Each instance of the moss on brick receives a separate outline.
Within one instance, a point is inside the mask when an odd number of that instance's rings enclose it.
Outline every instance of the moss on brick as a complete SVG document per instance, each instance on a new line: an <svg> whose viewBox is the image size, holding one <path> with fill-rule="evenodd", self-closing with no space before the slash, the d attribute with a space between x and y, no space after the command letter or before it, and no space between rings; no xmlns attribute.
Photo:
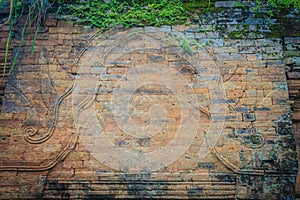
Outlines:
<svg viewBox="0 0 300 200"><path fill-rule="evenodd" d="M246 37L247 32L245 31L232 31L234 32L230 32L228 35L229 38L234 39L242 39Z"/></svg>
<svg viewBox="0 0 300 200"><path fill-rule="evenodd" d="M296 37L300 36L300 30L299 32L300 26L299 24L292 25L290 25L294 23L290 21L291 20L286 21L283 19L280 24L278 24L270 25L270 28L271 32L265 33L265 37L268 38L273 38L290 37Z"/></svg>
<svg viewBox="0 0 300 200"><path fill-rule="evenodd" d="M198 13L200 14L215 13L220 12L224 9L221 8L218 8L214 6L215 1L201 1L197 2L190 2L184 3L184 7L188 12L192 12L192 13L197 11L198 9Z"/></svg>

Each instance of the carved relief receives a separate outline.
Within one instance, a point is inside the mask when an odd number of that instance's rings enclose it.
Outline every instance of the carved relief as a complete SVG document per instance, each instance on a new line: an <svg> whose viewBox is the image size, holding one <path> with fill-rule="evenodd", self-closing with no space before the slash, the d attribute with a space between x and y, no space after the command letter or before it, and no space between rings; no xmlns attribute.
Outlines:
<svg viewBox="0 0 300 200"><path fill-rule="evenodd" d="M2 127L10 127L11 134L7 148L7 158L2 160L4 162L0 164L0 170L36 171L46 170L52 168L55 164L66 156L74 147L77 142L78 135L71 132L65 137L61 136L52 138L55 131L61 131L62 127L57 128L62 103L68 98L74 88L74 84L70 80L69 87L62 85L58 85L56 81L52 78L47 65L36 65L34 66L29 66L25 69L16 66L10 77L7 85L2 108L1 115L10 115L15 116L10 119L5 124L1 124ZM47 53L43 48L40 54L41 59L48 59ZM29 154L34 153L41 155L37 157ZM14 160L19 158L19 160Z"/></svg>
<svg viewBox="0 0 300 200"><path fill-rule="evenodd" d="M293 158L295 150L291 150L286 145L290 139L291 127L287 116L283 115L278 118L265 116L263 102L258 102L259 95L265 91L252 90L251 86L244 86L230 97L229 88L234 87L240 77L252 70L251 66L238 65L230 71L222 70L222 60L216 57L212 49L195 45L195 41L186 39L184 34L173 31L172 33L148 32L143 29L134 29L123 32L104 34L91 40L91 46L85 49L78 62L78 70L72 73L74 79L60 84L67 74L62 70L53 74L42 67L24 72L17 68L7 88L6 99L3 110L8 113L23 113L24 115L17 127L4 126L11 138L3 151L8 153L1 163L0 170L37 171L53 168L59 161L64 160L71 151L75 154L84 152L88 155L71 158L57 166L59 172L61 166L72 169L71 175L73 180L98 178L97 182L83 183L87 187L97 187L107 181L113 185L122 180L144 174L154 182L169 178L171 187L173 183L184 184L193 182L193 187L188 187L188 195L195 197L207 180L220 184L226 182L230 187L230 195L235 196L235 185L248 183L251 191L261 193L263 186L255 186L256 178L249 182L243 179L237 184L235 177L255 177L276 172L295 165ZM16 75L22 71L25 77L36 77L36 82L28 88ZM77 166L83 166L88 168L85 176L74 173ZM181 40L191 42L191 49L183 49ZM19 155L10 160L10 155L16 151ZM55 187L47 180L48 189ZM79 150L73 151L76 144L80 144ZM60 178L54 171L52 178ZM223 192L227 190L218 185ZM266 94L266 101L271 101ZM220 172L228 175L219 175ZM129 184L128 188L135 187ZM276 90L268 88L271 92Z"/></svg>

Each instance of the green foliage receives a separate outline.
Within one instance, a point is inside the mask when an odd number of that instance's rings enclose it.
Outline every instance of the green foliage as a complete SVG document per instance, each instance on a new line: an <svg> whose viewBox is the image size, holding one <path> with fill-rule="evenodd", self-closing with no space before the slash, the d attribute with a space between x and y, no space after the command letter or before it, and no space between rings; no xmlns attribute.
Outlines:
<svg viewBox="0 0 300 200"><path fill-rule="evenodd" d="M125 27L142 26L148 25L152 26L156 26L178 24L183 24L192 19L193 15L203 13L218 12L219 10L212 5L214 1L210 0L153 0L112 0L111 2L107 3L101 0L87 1L78 0L70 1L64 4L65 1L63 0L58 1L60 14L64 14L71 15L75 18L77 22L90 24L90 25L102 28L107 28L121 25ZM300 9L300 0L254 0L258 3L258 8L264 5L270 6L272 8L281 9L294 7ZM236 7L244 7L242 3L237 3ZM65 8L62 8L63 3Z"/></svg>
<svg viewBox="0 0 300 200"><path fill-rule="evenodd" d="M204 47L205 46L204 44L200 44L197 40L185 37L184 35L177 35L171 34L171 37L178 42L182 50L182 53L184 53L190 56L191 56L197 52L195 50L200 47Z"/></svg>
<svg viewBox="0 0 300 200"><path fill-rule="evenodd" d="M169 25L173 24L184 23L188 17L187 13L183 7L183 3L179 0L175 0L171 1L167 0L157 1L133 1L135 0L122 2L120 1L114 0L109 3L105 3L100 0L96 0L94 1L88 1L80 2L75 5L70 5L66 6L66 10L71 14L78 19L77 21L84 23L89 23L94 26L102 28L106 28L114 26L125 26L123 27L143 26L147 25L154 26Z"/></svg>
<svg viewBox="0 0 300 200"><path fill-rule="evenodd" d="M222 8L218 8L214 6L215 0L205 0L199 1L195 0L191 0L187 1L187 0L184 3L184 8L189 14L190 15L196 15L196 16L200 14L207 13L215 13L224 11L224 9Z"/></svg>
<svg viewBox="0 0 300 200"><path fill-rule="evenodd" d="M300 1L298 0L256 0L256 2L258 5L259 8L261 5L265 5L269 6L273 8L279 9L290 8L294 8L292 7L299 9L300 11Z"/></svg>

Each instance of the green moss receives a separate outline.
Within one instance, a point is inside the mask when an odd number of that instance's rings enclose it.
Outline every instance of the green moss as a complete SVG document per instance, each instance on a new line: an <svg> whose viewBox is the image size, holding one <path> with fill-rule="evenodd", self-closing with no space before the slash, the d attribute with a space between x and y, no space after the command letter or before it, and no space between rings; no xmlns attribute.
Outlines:
<svg viewBox="0 0 300 200"><path fill-rule="evenodd" d="M280 24L273 24L275 25L270 25L270 28L271 32L268 32L263 35L267 38L280 38L282 33L281 34L282 30L281 31L282 27Z"/></svg>
<svg viewBox="0 0 300 200"><path fill-rule="evenodd" d="M245 7L242 3L238 2L234 4L234 7L239 8L244 8Z"/></svg>
<svg viewBox="0 0 300 200"><path fill-rule="evenodd" d="M79 19L78 21L84 23L90 24L93 26L105 29L106 28L117 26L123 26L127 28L137 26L147 26L145 25L155 26L181 24L185 23L188 16L187 11L183 8L183 4L180 0L168 1L146 1L148 2L147 6L142 6L145 4L140 4L134 1L130 2L124 1L124 2L115 0L109 3L105 3L101 0L95 0L93 1L84 1L77 4L71 5L67 5L66 8L72 16Z"/></svg>
<svg viewBox="0 0 300 200"><path fill-rule="evenodd" d="M256 18L260 18L265 19L271 16L267 15L269 14L256 12L255 15Z"/></svg>
<svg viewBox="0 0 300 200"><path fill-rule="evenodd" d="M281 38L281 34L280 31L273 31L269 33L266 33L264 34L265 38Z"/></svg>
<svg viewBox="0 0 300 200"><path fill-rule="evenodd" d="M194 2L196 1L190 1L192 2L188 2L184 3L184 9L188 12L193 13L197 12L198 14L202 14L213 13L220 12L224 9L220 8L218 8L214 6L214 3L217 1L200 1Z"/></svg>
<svg viewBox="0 0 300 200"><path fill-rule="evenodd" d="M282 31L281 32L281 37L299 37L300 36L300 32L299 31L295 31L286 30Z"/></svg>
<svg viewBox="0 0 300 200"><path fill-rule="evenodd" d="M298 19L284 18L283 17L281 21L282 25L282 31L284 35L282 36L299 36L300 34L300 20Z"/></svg>
<svg viewBox="0 0 300 200"><path fill-rule="evenodd" d="M285 51L284 54L286 57L300 57L300 51Z"/></svg>
<svg viewBox="0 0 300 200"><path fill-rule="evenodd" d="M229 38L234 39L242 39L246 37L244 36L248 33L245 31L233 31L229 33L228 36Z"/></svg>
<svg viewBox="0 0 300 200"><path fill-rule="evenodd" d="M294 25L294 21L286 21L283 19L281 23L283 24L280 24L270 25L270 28L271 32L269 33L265 33L265 37L268 38L272 38L289 37L296 37L300 36L300 26L295 24Z"/></svg>
<svg viewBox="0 0 300 200"><path fill-rule="evenodd" d="M184 3L184 8L188 10L192 9L201 8L205 7L206 8L211 6L211 2L207 1L202 1L198 2L190 2Z"/></svg>
<svg viewBox="0 0 300 200"><path fill-rule="evenodd" d="M224 11L224 9L219 7L211 7L207 9L208 13L216 13Z"/></svg>
<svg viewBox="0 0 300 200"><path fill-rule="evenodd" d="M273 31L274 30L279 30L283 27L279 24L275 24L268 26L271 28L269 29Z"/></svg>

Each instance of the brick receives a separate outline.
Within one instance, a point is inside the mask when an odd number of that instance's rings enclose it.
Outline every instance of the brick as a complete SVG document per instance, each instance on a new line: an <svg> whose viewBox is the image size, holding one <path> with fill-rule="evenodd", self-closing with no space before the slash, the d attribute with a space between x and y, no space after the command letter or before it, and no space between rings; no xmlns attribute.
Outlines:
<svg viewBox="0 0 300 200"><path fill-rule="evenodd" d="M209 90L206 88L194 88L193 90L195 94L198 94L209 93Z"/></svg>
<svg viewBox="0 0 300 200"><path fill-rule="evenodd" d="M260 25L263 24L263 19L257 18L247 18L245 21L246 24L256 24Z"/></svg>
<svg viewBox="0 0 300 200"><path fill-rule="evenodd" d="M9 112L7 113L1 113L0 118L0 120L8 120L13 119L13 113Z"/></svg>
<svg viewBox="0 0 300 200"><path fill-rule="evenodd" d="M265 60L282 60L284 58L283 53L284 52L274 52L272 53L262 54L262 58Z"/></svg>
<svg viewBox="0 0 300 200"><path fill-rule="evenodd" d="M285 71L284 68L274 67L269 66L265 68L260 68L259 70L259 74L262 75L284 75Z"/></svg>
<svg viewBox="0 0 300 200"><path fill-rule="evenodd" d="M49 36L49 34L47 33L40 34L42 33L38 34L37 34L36 38L37 42L39 40L48 40Z"/></svg>
<svg viewBox="0 0 300 200"><path fill-rule="evenodd" d="M199 33L195 33L195 34L194 38L197 39L203 39L207 38L211 39L215 39L219 38L219 33L217 32L203 32Z"/></svg>
<svg viewBox="0 0 300 200"><path fill-rule="evenodd" d="M299 44L300 42L300 37L285 37L284 39L284 43L287 44Z"/></svg>
<svg viewBox="0 0 300 200"><path fill-rule="evenodd" d="M107 71L108 74L121 74L122 75L127 73L129 69L130 68L120 67L109 67Z"/></svg>
<svg viewBox="0 0 300 200"><path fill-rule="evenodd" d="M273 84L273 88L271 89L276 90L288 90L288 86L286 82L274 82Z"/></svg>
<svg viewBox="0 0 300 200"><path fill-rule="evenodd" d="M251 66L253 68L262 68L267 66L267 62L263 60L252 60L251 63L252 63Z"/></svg>
<svg viewBox="0 0 300 200"><path fill-rule="evenodd" d="M250 89L245 91L245 96L248 97L263 97L264 95L264 90L256 90L258 89L252 90Z"/></svg>
<svg viewBox="0 0 300 200"><path fill-rule="evenodd" d="M172 28L173 31L177 31L182 32L188 29L189 27L190 26L182 25L173 25Z"/></svg>
<svg viewBox="0 0 300 200"><path fill-rule="evenodd" d="M238 1L217 1L215 4L216 7L221 7L226 8L230 7L228 8L236 7L238 6L240 2Z"/></svg>
<svg viewBox="0 0 300 200"><path fill-rule="evenodd" d="M79 47L84 46L88 43L87 42L86 40L82 40L76 39L78 40L72 40L64 39L63 42L64 45L69 46L77 46Z"/></svg>
<svg viewBox="0 0 300 200"><path fill-rule="evenodd" d="M178 68L188 66L190 65L190 63L186 61L176 61L174 62L169 62L169 66L172 67Z"/></svg>
<svg viewBox="0 0 300 200"><path fill-rule="evenodd" d="M67 34L78 33L80 32L80 28L78 27L49 27L49 33L52 34L56 33L60 34L61 33Z"/></svg>
<svg viewBox="0 0 300 200"><path fill-rule="evenodd" d="M58 41L58 34L56 33L52 33L54 34L48 34L48 40L51 41L51 44L55 44L56 42L57 39Z"/></svg>
<svg viewBox="0 0 300 200"><path fill-rule="evenodd" d="M300 121L300 112L293 112L291 118L292 120L296 121Z"/></svg>
<svg viewBox="0 0 300 200"><path fill-rule="evenodd" d="M262 77L262 81L269 82L277 82L284 81L286 80L285 76L281 75L263 75Z"/></svg>
<svg viewBox="0 0 300 200"><path fill-rule="evenodd" d="M238 84L234 82L228 82L224 83L225 88L228 89L237 90L235 89L240 90L244 90L246 87L246 83L244 82L238 83Z"/></svg>
<svg viewBox="0 0 300 200"><path fill-rule="evenodd" d="M45 26L51 27L55 27L57 24L57 19L53 16L47 16L47 18L45 22Z"/></svg>
<svg viewBox="0 0 300 200"><path fill-rule="evenodd" d="M271 116L269 113L257 112L256 113L256 117L257 121L266 121L275 120L283 114L281 113L273 113Z"/></svg>
<svg viewBox="0 0 300 200"><path fill-rule="evenodd" d="M291 51L284 51L284 56L287 57L300 57L300 55L299 51L296 50L296 47L295 50ZM300 44L299 47L297 48L300 48Z"/></svg>
<svg viewBox="0 0 300 200"><path fill-rule="evenodd" d="M274 106L270 106L271 112L278 113L288 113L290 111L290 107L286 105L272 105Z"/></svg>
<svg viewBox="0 0 300 200"><path fill-rule="evenodd" d="M228 90L227 88L226 93L226 97L230 99L231 98L239 98L243 96L244 95L244 91L242 90Z"/></svg>
<svg viewBox="0 0 300 200"><path fill-rule="evenodd" d="M263 92L263 96L267 98L272 98L273 102L274 105L274 99L286 100L289 98L285 95L287 95L287 93L283 94L285 93L281 93L285 91L277 90L264 90Z"/></svg>
<svg viewBox="0 0 300 200"><path fill-rule="evenodd" d="M247 82L247 89L251 89L266 90L271 90L273 89L273 85L272 82L259 82L261 83L253 82Z"/></svg>
<svg viewBox="0 0 300 200"><path fill-rule="evenodd" d="M72 21L68 20L58 20L57 26L66 27L72 27L74 25Z"/></svg>
<svg viewBox="0 0 300 200"><path fill-rule="evenodd" d="M152 27L148 26L150 27L145 27L145 31L146 33L150 33L155 32L155 33L160 32L171 32L171 26L166 26L156 27Z"/></svg>
<svg viewBox="0 0 300 200"><path fill-rule="evenodd" d="M242 46L238 48L239 52L239 53L246 54L253 54L257 60L256 53L260 53L261 51L261 49L259 47L255 46Z"/></svg>
<svg viewBox="0 0 300 200"><path fill-rule="evenodd" d="M182 61L183 59L180 55L176 54L167 54L165 57L166 61L170 62L171 60L171 62L174 61Z"/></svg>
<svg viewBox="0 0 300 200"><path fill-rule="evenodd" d="M299 79L300 77L300 72L288 72L287 75L289 79Z"/></svg>
<svg viewBox="0 0 300 200"><path fill-rule="evenodd" d="M74 38L72 37L73 35L74 34L70 34L58 33L57 36L58 39L62 40L66 39L70 40Z"/></svg>
<svg viewBox="0 0 300 200"><path fill-rule="evenodd" d="M39 47L49 45L49 41L47 40L36 40L35 45L35 52L38 52ZM25 42L24 40L24 45L28 46L32 45L33 42L30 40L26 40ZM54 44L58 44L57 41L54 41Z"/></svg>
<svg viewBox="0 0 300 200"><path fill-rule="evenodd" d="M163 61L164 60L164 56L159 54L150 54L152 55L147 55L147 58L151 61Z"/></svg>
<svg viewBox="0 0 300 200"><path fill-rule="evenodd" d="M233 47L226 47L228 46L224 47L226 46L214 49L214 53L239 53L238 49Z"/></svg>
<svg viewBox="0 0 300 200"><path fill-rule="evenodd" d="M247 66L243 67L244 66L238 66L236 70L235 74L248 75L258 75L259 70L255 68L252 68Z"/></svg>
<svg viewBox="0 0 300 200"><path fill-rule="evenodd" d="M13 113L13 120L17 120L24 121L26 118L26 113Z"/></svg>
<svg viewBox="0 0 300 200"><path fill-rule="evenodd" d="M234 75L230 76L230 79L228 79L232 82L245 82L247 77L244 75Z"/></svg>
<svg viewBox="0 0 300 200"><path fill-rule="evenodd" d="M257 76L247 75L246 77L246 81L249 82L253 81L254 82L261 82L262 80L268 82L266 81L271 81L269 80L263 80L261 76Z"/></svg>

